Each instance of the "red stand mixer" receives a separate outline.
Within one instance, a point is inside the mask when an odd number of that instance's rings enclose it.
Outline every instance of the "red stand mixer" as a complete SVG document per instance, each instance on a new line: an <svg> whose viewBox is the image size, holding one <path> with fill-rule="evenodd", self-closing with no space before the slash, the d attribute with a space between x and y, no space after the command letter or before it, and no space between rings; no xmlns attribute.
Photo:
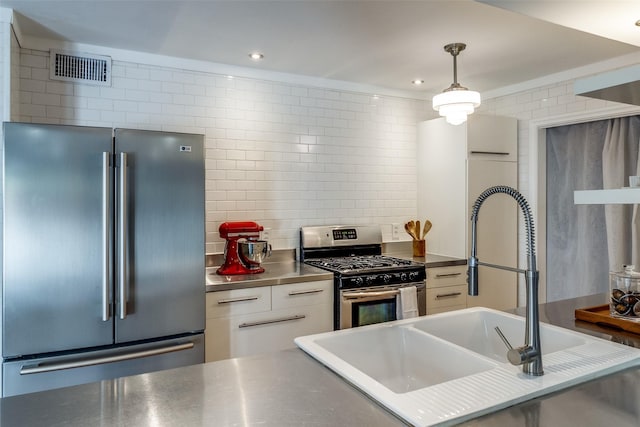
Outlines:
<svg viewBox="0 0 640 427"><path fill-rule="evenodd" d="M219 233L221 237L227 240L224 254L225 260L223 265L217 270L217 274L224 275L229 275L252 274L261 273L265 271L260 265L264 258L270 255L271 251L271 247L266 241L260 240L260 233L264 228L255 222L245 221L243 222L226 222L221 224L219 228Z"/></svg>

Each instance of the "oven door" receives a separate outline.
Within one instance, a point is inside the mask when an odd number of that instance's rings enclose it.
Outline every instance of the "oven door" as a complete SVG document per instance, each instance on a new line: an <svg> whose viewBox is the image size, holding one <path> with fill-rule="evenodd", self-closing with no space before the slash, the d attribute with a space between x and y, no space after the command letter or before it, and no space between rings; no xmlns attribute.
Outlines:
<svg viewBox="0 0 640 427"><path fill-rule="evenodd" d="M396 304L400 286L377 286L379 287L348 289L340 290L340 310L338 322L340 329L344 329L389 321L397 320L396 311ZM417 290L418 308L419 315L426 315L426 287L424 282L417 283L407 284L402 286L416 286Z"/></svg>

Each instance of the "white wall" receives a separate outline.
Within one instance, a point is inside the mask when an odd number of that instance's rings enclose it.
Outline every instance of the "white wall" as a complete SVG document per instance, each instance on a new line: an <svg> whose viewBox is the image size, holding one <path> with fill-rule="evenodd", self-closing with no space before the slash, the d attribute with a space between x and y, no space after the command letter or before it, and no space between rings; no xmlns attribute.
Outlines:
<svg viewBox="0 0 640 427"><path fill-rule="evenodd" d="M298 246L298 230L301 225L343 223L380 223L388 240L393 222L405 222L416 213L415 164L416 123L424 118L425 103L417 100L380 96L243 78L229 79L224 75L119 61L113 63L112 88L49 81L48 52L23 49L20 59L20 121L98 126L108 126L199 133L206 136L206 187L207 253L220 252L224 248L216 230L221 222L235 220L254 220L271 229L270 236L274 248L294 248Z"/></svg>
<svg viewBox="0 0 640 427"><path fill-rule="evenodd" d="M416 216L416 122L435 117L429 101L328 89L250 78L227 79L224 75L116 60L113 65L113 86L109 88L49 81L48 52L21 49L19 120L52 123L124 127L202 133L206 135L207 201L207 252L221 252L224 245L217 235L217 225L226 220L255 220L269 228L274 248L295 248L298 244L297 230L302 225L338 223L376 223L382 226L385 240L390 240L391 223L406 221ZM486 96L478 112L519 118L519 189L534 207L538 204L537 183L530 182L532 165L537 169L537 158L529 158L534 151L529 146L530 135L540 123L564 123L566 116L602 117L617 104L573 96L573 80L567 77L524 90L509 88L504 95ZM521 265L526 265L524 254L524 235L520 232Z"/></svg>

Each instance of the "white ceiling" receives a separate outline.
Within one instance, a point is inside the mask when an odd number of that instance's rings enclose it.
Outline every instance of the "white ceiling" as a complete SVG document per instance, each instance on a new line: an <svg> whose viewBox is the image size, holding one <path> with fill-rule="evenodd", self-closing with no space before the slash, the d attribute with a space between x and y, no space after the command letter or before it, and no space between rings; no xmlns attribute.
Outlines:
<svg viewBox="0 0 640 427"><path fill-rule="evenodd" d="M0 0L0 6L14 9L23 47L42 46L44 40L64 41L67 46L78 43L210 62L369 85L393 90L418 92L429 96L449 86L453 79L451 56L443 50L444 44L463 41L468 47L458 58L458 81L466 87L483 92L640 52L640 28L633 25L640 17L640 1L545 0L511 1L435 0L387 1L323 0L256 1L240 0L145 0ZM266 58L257 64L247 57L250 51L262 51ZM409 82L421 77L427 83L418 89Z"/></svg>

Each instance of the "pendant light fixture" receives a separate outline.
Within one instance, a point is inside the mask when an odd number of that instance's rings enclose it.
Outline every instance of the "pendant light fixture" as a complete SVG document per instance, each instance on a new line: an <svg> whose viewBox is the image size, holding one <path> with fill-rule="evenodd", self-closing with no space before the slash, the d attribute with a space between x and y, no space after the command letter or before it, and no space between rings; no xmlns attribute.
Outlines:
<svg viewBox="0 0 640 427"><path fill-rule="evenodd" d="M448 123L455 125L463 124L467 119L467 115L472 114L475 108L479 106L481 102L481 97L479 93L475 91L471 91L457 83L457 55L466 48L466 44L462 43L453 43L444 46L444 50L453 56L453 82L450 87L446 89L440 94L433 97L432 101L433 109L439 111L440 116L445 116Z"/></svg>

